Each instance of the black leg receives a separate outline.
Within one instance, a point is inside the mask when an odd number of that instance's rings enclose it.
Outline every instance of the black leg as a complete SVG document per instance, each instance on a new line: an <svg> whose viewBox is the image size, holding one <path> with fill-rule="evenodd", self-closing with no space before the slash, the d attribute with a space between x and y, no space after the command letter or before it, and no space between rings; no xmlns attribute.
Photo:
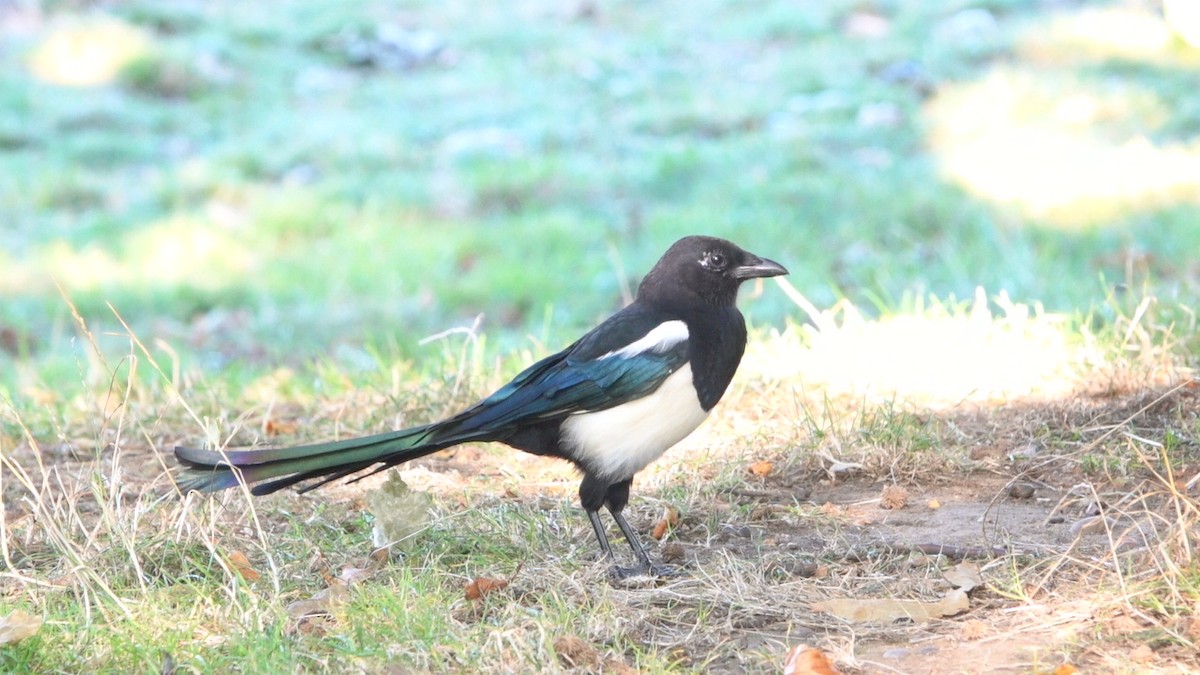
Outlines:
<svg viewBox="0 0 1200 675"><path fill-rule="evenodd" d="M586 512L600 546L603 554L610 560L614 560L615 556L612 549L597 511L593 510L588 510Z"/></svg>
<svg viewBox="0 0 1200 675"><path fill-rule="evenodd" d="M648 569L652 566L649 556L636 533L628 523L620 511L615 511L610 510L611 514L631 548L640 565Z"/></svg>
<svg viewBox="0 0 1200 675"><path fill-rule="evenodd" d="M639 563L633 567L627 568L616 567L613 574L619 578L638 576L667 577L676 575L676 570L670 566L664 565L655 565L651 560L638 535L628 523L620 511L610 509L611 514L630 546Z"/></svg>
<svg viewBox="0 0 1200 675"><path fill-rule="evenodd" d="M638 564L631 567L623 567L614 565L610 574L615 578L621 579L639 576L668 576L674 573L670 567L654 565L636 533L623 516L621 512L628 500L631 479L612 484L586 473L579 489L581 503L586 512L602 552L609 559L615 561L616 558L598 513L601 506L606 507L617 524L632 550Z"/></svg>

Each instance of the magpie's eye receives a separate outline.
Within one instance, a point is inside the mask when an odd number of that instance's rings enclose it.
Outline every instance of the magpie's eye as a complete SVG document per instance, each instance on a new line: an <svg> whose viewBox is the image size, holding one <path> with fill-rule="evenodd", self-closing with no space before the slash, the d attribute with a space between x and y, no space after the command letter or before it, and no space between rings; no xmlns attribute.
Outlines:
<svg viewBox="0 0 1200 675"><path fill-rule="evenodd" d="M720 272L724 271L729 263L726 255L718 251L709 251L704 253L700 262L702 266L709 271Z"/></svg>

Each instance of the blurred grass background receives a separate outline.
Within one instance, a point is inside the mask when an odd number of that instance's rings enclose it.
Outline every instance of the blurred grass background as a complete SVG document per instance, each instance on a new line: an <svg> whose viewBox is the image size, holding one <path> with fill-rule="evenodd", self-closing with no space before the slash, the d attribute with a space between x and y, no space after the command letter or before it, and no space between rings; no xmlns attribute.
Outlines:
<svg viewBox="0 0 1200 675"><path fill-rule="evenodd" d="M971 298L977 286L1058 312L1087 313L1120 293L1153 294L1186 312L1200 290L1200 63L1194 16L1165 16L1159 1L899 0L632 2L263 2L7 0L0 10L0 383L77 376L76 330L57 283L107 347L129 353L109 303L149 345L158 342L211 372L257 370L323 356L350 368L378 352L411 356L420 338L483 317L482 329L507 348L533 338L554 349L619 305L626 291L673 240L689 232L723 235L789 266L792 283L822 308L844 298L880 312L903 311L924 297ZM754 322L772 324L797 311L772 291L746 306Z"/></svg>

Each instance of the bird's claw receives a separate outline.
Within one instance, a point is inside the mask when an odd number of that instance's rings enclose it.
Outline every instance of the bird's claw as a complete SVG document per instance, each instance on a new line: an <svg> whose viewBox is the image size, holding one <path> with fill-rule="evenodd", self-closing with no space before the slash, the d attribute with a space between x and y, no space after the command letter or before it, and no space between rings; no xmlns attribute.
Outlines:
<svg viewBox="0 0 1200 675"><path fill-rule="evenodd" d="M609 574L611 579L622 581L643 577L657 579L674 577L680 574L678 569L672 566L649 563L644 563L627 567L614 565L610 570Z"/></svg>

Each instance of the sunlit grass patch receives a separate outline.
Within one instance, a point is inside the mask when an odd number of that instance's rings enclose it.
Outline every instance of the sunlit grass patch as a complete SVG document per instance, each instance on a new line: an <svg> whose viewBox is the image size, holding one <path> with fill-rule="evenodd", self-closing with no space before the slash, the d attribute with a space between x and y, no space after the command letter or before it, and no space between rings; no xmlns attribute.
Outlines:
<svg viewBox="0 0 1200 675"><path fill-rule="evenodd" d="M1133 3L1112 3L1108 6L1088 7L1052 14L1047 19L1032 27L1017 41L1020 53L1042 61L1060 63L1065 60L1088 59L1123 59L1153 62L1166 65L1193 64L1200 60L1200 55L1174 43L1171 24L1168 19L1147 5L1137 5ZM1185 4L1168 1L1170 5Z"/></svg>
<svg viewBox="0 0 1200 675"><path fill-rule="evenodd" d="M123 69L146 54L152 43L145 32L130 24L112 17L68 21L52 28L30 56L30 70L35 77L50 83L75 86L92 86L108 84L116 80Z"/></svg>
<svg viewBox="0 0 1200 675"><path fill-rule="evenodd" d="M1035 215L1074 226L1103 222L1135 209L1154 208L1192 200L1200 191L1200 152L1188 142L1154 139L1154 131L1168 119L1169 102L1137 84L1085 80L1071 73L1026 69L998 70L982 80L944 91L931 103L928 111L934 126L929 142L945 174L964 185L970 192L1001 203L1015 204Z"/></svg>
<svg viewBox="0 0 1200 675"><path fill-rule="evenodd" d="M1038 308L1011 301L1004 293L991 299L980 288L971 303L943 303L935 301L911 311L868 320L856 306L844 301L830 310L816 311L809 325L794 327L774 340L765 342L748 356L747 366L763 373L785 374L799 378L806 386L838 396L860 397L875 401L899 400L937 409L966 403L1036 398L1048 400L1070 394L1080 386L1079 368L1096 366L1104 356L1074 333L1069 317L1042 313Z"/></svg>
<svg viewBox="0 0 1200 675"><path fill-rule="evenodd" d="M932 126L928 142L944 174L983 198L1020 207L1034 217L1074 227L1106 222L1131 211L1159 208L1193 200L1200 191L1200 155L1187 134L1170 133L1181 113L1191 120L1184 125L1195 127L1195 112L1188 103L1192 86L1182 76L1200 57L1173 44L1169 28L1161 17L1142 9L1107 7L1060 12L1042 23L1029 25L1017 40L1017 52L1027 58L1018 62L994 66L983 78L942 88L926 107Z"/></svg>

